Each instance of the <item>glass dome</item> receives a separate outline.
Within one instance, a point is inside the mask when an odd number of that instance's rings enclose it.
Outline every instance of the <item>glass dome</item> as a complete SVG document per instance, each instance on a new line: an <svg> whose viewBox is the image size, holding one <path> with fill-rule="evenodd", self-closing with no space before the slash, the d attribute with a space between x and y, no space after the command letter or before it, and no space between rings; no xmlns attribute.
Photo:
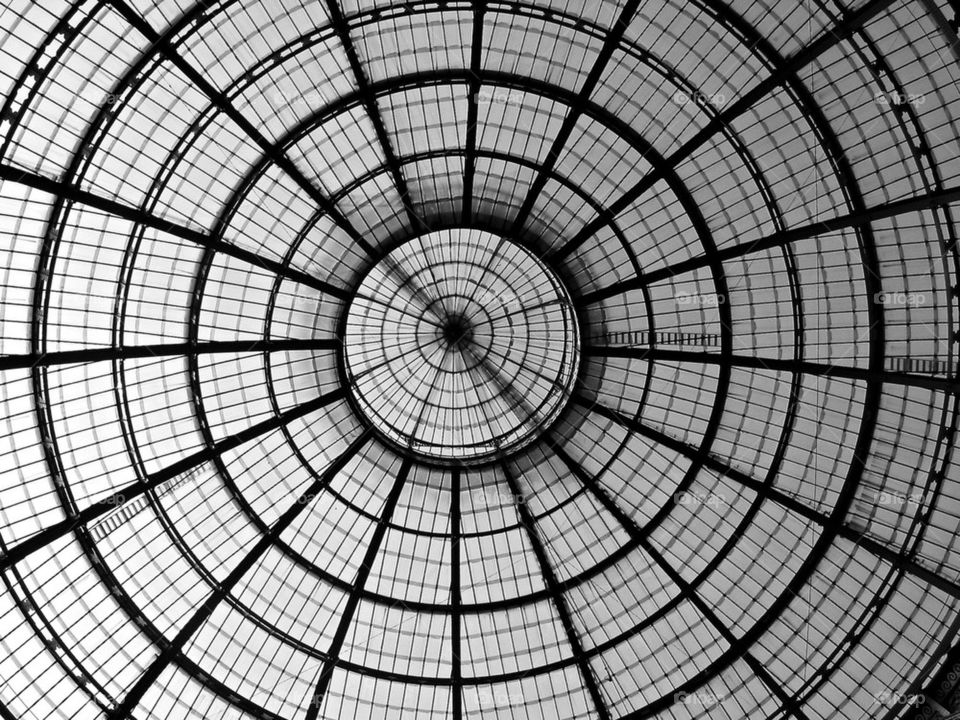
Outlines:
<svg viewBox="0 0 960 720"><path fill-rule="evenodd" d="M537 720L951 718L960 713L960 468L957 461L960 153L960 27L954 0L0 0L0 718Z"/></svg>

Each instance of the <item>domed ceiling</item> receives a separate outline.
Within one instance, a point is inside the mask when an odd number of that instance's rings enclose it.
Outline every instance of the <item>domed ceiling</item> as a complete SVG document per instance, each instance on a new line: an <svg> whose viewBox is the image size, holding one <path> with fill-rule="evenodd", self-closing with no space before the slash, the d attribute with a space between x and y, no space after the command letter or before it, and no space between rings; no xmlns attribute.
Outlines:
<svg viewBox="0 0 960 720"><path fill-rule="evenodd" d="M369 0L0 0L0 718L541 720L951 718L960 708L960 469L957 464L960 150L960 52L956 4L945 0L439 0L400 2Z"/></svg>

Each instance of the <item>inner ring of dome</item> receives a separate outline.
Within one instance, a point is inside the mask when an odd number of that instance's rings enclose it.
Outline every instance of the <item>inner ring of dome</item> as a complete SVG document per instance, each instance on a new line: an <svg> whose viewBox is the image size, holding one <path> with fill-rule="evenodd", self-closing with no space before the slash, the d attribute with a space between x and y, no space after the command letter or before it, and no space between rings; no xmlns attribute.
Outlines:
<svg viewBox="0 0 960 720"><path fill-rule="evenodd" d="M403 243L375 265L363 279L347 309L343 338L345 366L351 394L360 411L381 435L404 451L441 463L477 463L514 452L537 438L558 416L571 396L579 365L579 331L569 294L552 270L522 246L502 236L475 229L453 229L428 233Z"/></svg>

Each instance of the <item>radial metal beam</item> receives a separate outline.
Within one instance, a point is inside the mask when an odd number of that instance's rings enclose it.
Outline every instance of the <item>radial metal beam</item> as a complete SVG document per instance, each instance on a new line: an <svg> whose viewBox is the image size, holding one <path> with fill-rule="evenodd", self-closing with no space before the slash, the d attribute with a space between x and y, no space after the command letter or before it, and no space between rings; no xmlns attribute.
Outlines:
<svg viewBox="0 0 960 720"><path fill-rule="evenodd" d="M345 640L361 598L361 594L370 574L373 565L379 553L381 545L399 500L402 489L408 477L413 461L408 457L403 460L396 478L385 501L381 516L375 527L354 582L354 586L346 601L336 630L327 653L328 658L321 671L317 684L306 713L306 720L317 720L333 675L341 660L340 656Z"/></svg>
<svg viewBox="0 0 960 720"><path fill-rule="evenodd" d="M451 699L453 720L463 720L463 700L461 631L462 625L461 562L462 513L461 508L461 470L455 467L451 470L450 551L451 574L450 587L451 645Z"/></svg>
<svg viewBox="0 0 960 720"><path fill-rule="evenodd" d="M0 163L0 180L19 183L40 191L61 197L137 224L152 228L264 269L306 286L340 299L347 299L351 296L348 291L319 279L307 273L288 267L273 259L265 257L218 239L202 231L167 220L139 209L90 192L73 185L12 166Z"/></svg>
<svg viewBox="0 0 960 720"><path fill-rule="evenodd" d="M114 347L97 347L32 354L14 355L0 355L0 371L12 369L56 366L106 361L216 354L267 353L310 350L339 350L342 342L336 338L306 338L304 339L217 341L197 343L163 343L147 345L133 345Z"/></svg>
<svg viewBox="0 0 960 720"><path fill-rule="evenodd" d="M257 541L183 625L179 631L141 675L124 697L107 715L108 720L128 720L139 702L164 671L182 652L184 646L210 618L216 609L231 593L245 575L251 571L280 536L313 501L359 451L369 438L365 430L336 458L322 475L316 479Z"/></svg>
<svg viewBox="0 0 960 720"><path fill-rule="evenodd" d="M511 155L501 151L474 148L470 154L468 145L464 148L447 148L410 154L400 158L401 164L411 164L438 159L463 157L464 166L475 165L476 159L481 157L526 168L538 172L542 170L548 174L549 178L562 186L594 212L602 214L604 210L603 206L580 187L554 170L548 172L537 162L525 157ZM380 165L370 169L345 186L332 198L336 201L348 195L362 185L385 172L384 166ZM635 272L639 272L639 265L634 252L621 229L614 227L614 233L628 257ZM475 228L484 229L496 234L502 231L500 227L494 228L482 220L471 224ZM448 224L435 222L431 224L432 229L439 230L451 227L461 227L455 220ZM473 217L471 208L469 217Z"/></svg>
<svg viewBox="0 0 960 720"><path fill-rule="evenodd" d="M946 17L935 0L920 0L926 11L935 21L949 48L954 57L955 61L960 61L960 37L958 37L957 26ZM954 0L954 10L955 16L960 16L960 11L957 10L956 2Z"/></svg>
<svg viewBox="0 0 960 720"><path fill-rule="evenodd" d="M695 134L662 162L656 165L649 173L609 206L610 212L615 216L620 214L663 179L684 160L688 158L725 127L729 126L775 89L795 79L797 72L849 37L866 23L896 0L872 0L854 12L846 14L841 23L823 32L819 37L778 67L767 77L707 122L702 129ZM557 262L571 253L604 225L604 218L596 218L585 226L575 235L551 255L551 259Z"/></svg>
<svg viewBox="0 0 960 720"><path fill-rule="evenodd" d="M469 224L472 220L473 204L473 192L476 168L477 152L477 128L479 112L478 99L481 86L481 72L483 31L486 8L486 0L476 0L473 7L473 18L471 44L470 75L468 83L468 99L466 134L464 152L464 178L462 216L465 224Z"/></svg>
<svg viewBox="0 0 960 720"><path fill-rule="evenodd" d="M425 226L424 221L414 212L408 185L387 132L382 113L377 102L376 95L372 90L354 43L350 35L350 29L337 0L326 0L326 7L333 27L345 52L365 108L372 124L402 203L407 212L412 227Z"/></svg>
<svg viewBox="0 0 960 720"><path fill-rule="evenodd" d="M676 570L653 545L649 538L649 533L644 531L609 495L594 476L590 475L560 444L550 438L547 443L566 466L588 491L614 518L634 543L645 551L657 564L711 625L715 628L730 646L737 642L731 631L719 618L715 612L698 594L695 587ZM745 661L771 692L777 696L792 715L800 720L809 720L795 701L783 691L781 686L755 657L747 653Z"/></svg>
<svg viewBox="0 0 960 720"><path fill-rule="evenodd" d="M532 209L534 204L541 194L549 176L549 172L553 170L572 133L583 114L583 107L595 90L614 52L620 43L640 4L640 0L627 0L606 38L569 111L566 115L543 161L543 168L536 176L514 220L512 235L516 236L520 234Z"/></svg>
<svg viewBox="0 0 960 720"><path fill-rule="evenodd" d="M730 648L739 645L739 640L717 614L690 585L683 577L648 540L642 543L645 550L675 585L681 589L707 622L714 627ZM783 710L799 720L809 720L809 716L803 711L796 699L785 691L782 685L756 657L745 649L743 653L744 661L767 688L780 702Z"/></svg>
<svg viewBox="0 0 960 720"><path fill-rule="evenodd" d="M263 435L342 399L346 396L346 389L340 388L337 390L296 406L278 415L256 423L185 457L147 476L143 482L138 482L119 488L108 497L83 508L73 516L53 524L0 554L0 571L21 561L31 554L114 510L119 506L198 466Z"/></svg>
<svg viewBox="0 0 960 720"><path fill-rule="evenodd" d="M584 295L578 302L585 304L592 304L625 292L643 288L662 281L706 267L716 260L724 262L744 257L750 254L778 248L826 234L865 225L881 220L948 205L960 201L960 187L953 187L883 204L794 228L772 233L756 240L718 249L714 255L706 254L659 269L646 272L634 278L616 283Z"/></svg>
<svg viewBox="0 0 960 720"><path fill-rule="evenodd" d="M787 591L777 597L742 635L741 641L722 654L717 663L688 679L682 686L684 690L697 688L708 682L743 657L747 650L762 638L787 608L793 594L810 581L816 569L844 531L847 517L866 468L866 461L872 446L882 399L882 385L875 381L868 381L865 386L860 411L860 424L848 467L822 530L786 587ZM814 96L809 86L788 58L784 58L768 39L740 16L734 14L731 23L784 78L787 92L793 97L818 139L826 160L832 167L848 208L855 213L868 210L858 179L835 129ZM869 223L857 226L855 236L863 269L863 280L869 339L868 367L875 372L884 370L885 330L884 307L880 300L881 286L881 270L873 228ZM662 697L645 708L640 715L654 714L671 703L670 697ZM847 35L859 24L846 14L834 30ZM727 10L729 6L722 0L702 0L706 4ZM815 56L821 51L816 42L800 52ZM878 2L864 8L861 18L879 7ZM801 347L800 327L796 326L794 346ZM833 48L834 40L827 37L827 44Z"/></svg>
<svg viewBox="0 0 960 720"><path fill-rule="evenodd" d="M503 462L501 468L515 503L521 524L525 530L556 611L564 630L585 686L600 720L611 720L611 715L589 662L557 578L542 541L535 527L534 520L526 503L518 482L508 464Z"/></svg>
<svg viewBox="0 0 960 720"><path fill-rule="evenodd" d="M919 697L923 700L915 704L912 711L908 713L898 714L898 707L893 707L882 720L892 720L898 716L904 720L931 720L938 717L942 720L960 720L960 615L957 616L952 625L952 630L948 630L942 638L938 648L927 665L926 672L919 672L908 690L902 694L907 697Z"/></svg>
<svg viewBox="0 0 960 720"><path fill-rule="evenodd" d="M836 524L834 518L806 504L802 500L767 485L761 481L730 465L728 461L709 454L702 462L704 466L725 477L729 478L798 515L823 527L835 529L837 535L865 549L901 570L925 581L960 600L960 582L942 576L917 561L911 553L893 548L844 523ZM594 403L581 396L574 396L574 400L583 406L620 425L693 461L700 460L702 451L667 434L600 404Z"/></svg>
<svg viewBox="0 0 960 720"><path fill-rule="evenodd" d="M331 25L341 44L348 59L358 90L358 94L370 120L391 176L412 228L427 229L425 221L414 211L408 184L404 175L401 164L390 140L380 108L357 52L356 46L350 34L350 29L337 0L326 0L326 7L331 19ZM424 288L381 251L374 250L368 246L368 254L376 260L387 264L391 272L400 279L402 288L408 288L413 295L429 307L434 299Z"/></svg>
<svg viewBox="0 0 960 720"><path fill-rule="evenodd" d="M438 68L426 71L394 76L371 83L369 90L375 96L399 92L409 88L419 88L442 85L469 84L475 75L467 68ZM509 88L514 88L568 105L574 104L578 97L575 92L532 77L494 70L482 70L478 74L482 83ZM661 164L661 156L645 137L627 122L607 108L592 102L583 102L582 113L600 122L620 136L642 155L648 157L656 164ZM364 102L363 94L357 91L345 94L306 118L289 130L279 144L284 145L307 132L328 118L349 108ZM693 198L673 170L667 172L672 189L679 195L685 194ZM608 213L600 211L601 216L610 219L614 217Z"/></svg>
<svg viewBox="0 0 960 720"><path fill-rule="evenodd" d="M169 34L160 34L133 8L124 0L108 0L130 25L151 42L150 50L158 52L174 65L209 98L214 107L228 117L257 145L267 158L291 177L303 191L347 233L349 237L368 253L373 253L373 249L342 213L306 176L287 154L266 138L256 125L234 106L232 102L209 81L205 75L184 58L172 44Z"/></svg>
<svg viewBox="0 0 960 720"><path fill-rule="evenodd" d="M717 353L666 349L658 347L637 347L585 345L584 354L602 357L617 357L652 361L703 364L795 373L857 380L865 382L877 382L924 388L951 393L960 392L960 381L954 378L946 378L891 371L877 371L869 368L830 364L825 362L805 361L733 355L726 358Z"/></svg>

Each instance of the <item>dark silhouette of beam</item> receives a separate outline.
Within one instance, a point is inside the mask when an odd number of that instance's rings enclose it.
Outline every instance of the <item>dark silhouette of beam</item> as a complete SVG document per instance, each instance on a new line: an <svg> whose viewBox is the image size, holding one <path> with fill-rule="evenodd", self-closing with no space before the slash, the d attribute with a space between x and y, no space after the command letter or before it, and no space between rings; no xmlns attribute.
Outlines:
<svg viewBox="0 0 960 720"><path fill-rule="evenodd" d="M767 77L705 124L703 128L694 135L661 163L655 165L649 173L608 207L613 216L620 214L659 182L665 179L668 173L705 144L715 135L749 110L776 88L795 79L797 72L849 37L866 23L894 2L894 0L873 0L857 10L847 14L841 23L824 31L820 36L778 67ZM575 250L604 224L604 218L598 218L583 227L577 234L551 254L551 259L558 262Z"/></svg>
<svg viewBox="0 0 960 720"><path fill-rule="evenodd" d="M468 102L466 132L464 151L464 178L462 216L465 224L469 224L472 219L473 192L476 168L477 151L478 97L481 85L481 72L483 29L486 10L486 0L478 0L474 3L471 42L470 76L468 83Z"/></svg>
<svg viewBox="0 0 960 720"><path fill-rule="evenodd" d="M621 41L640 4L640 0L628 0L609 31L594 62L555 137L543 161L543 168L536 176L514 220L512 232L514 236L519 235L536 201L541 194L548 179L549 171L553 170L577 123L583 114L583 107L595 90L614 52Z"/></svg>
<svg viewBox="0 0 960 720"><path fill-rule="evenodd" d="M944 14L935 0L919 0L928 14L936 23L948 46L956 61L960 62L960 38L958 36L956 20L952 23ZM955 18L960 16L960 12L957 8L956 0L952 0Z"/></svg>
<svg viewBox="0 0 960 720"><path fill-rule="evenodd" d="M174 638L163 648L158 656L141 675L122 700L107 715L107 720L128 720L139 702L164 671L181 653L183 647L210 618L215 610L230 594L244 576L257 564L285 530L292 524L356 454L367 441L369 434L365 431L352 441L344 451L334 460L321 477L317 478L257 541L184 624Z"/></svg>
<svg viewBox="0 0 960 720"><path fill-rule="evenodd" d="M642 360L726 366L850 379L866 382L877 382L924 388L952 393L960 392L960 383L957 379L890 371L877 371L869 368L830 364L823 362L768 358L734 355L725 358L717 353L667 349L659 347L628 347L587 345L583 348L586 355L605 357L618 357Z"/></svg>
<svg viewBox="0 0 960 720"><path fill-rule="evenodd" d="M90 192L70 184L5 164L0 164L0 180L19 183L43 192L61 197L123 219L170 234L198 245L262 268L306 286L340 299L349 299L349 292L306 273L286 266L276 260L262 256L214 237L202 231L170 221L139 209Z"/></svg>
<svg viewBox="0 0 960 720"><path fill-rule="evenodd" d="M797 498L767 485L761 481L730 465L728 461L711 455L702 461L704 466L773 501L802 517L820 525L826 530L835 530L837 535L867 550L905 572L919 578L960 600L960 583L942 576L916 561L912 554L892 548L846 524L836 524L831 515L823 513ZM580 396L574 396L575 402L618 424L691 460L700 460L700 450L608 407L590 401Z"/></svg>
<svg viewBox="0 0 960 720"><path fill-rule="evenodd" d="M952 631L947 631L927 667L927 671L918 673L910 688L902 694L906 697L920 696L921 701L914 705L912 710L899 716L904 720L928 720L939 717L943 720L960 717L960 702L958 702L958 686L960 686L960 617L952 624ZM897 708L893 708L883 720L889 720L896 716Z"/></svg>
<svg viewBox="0 0 960 720"><path fill-rule="evenodd" d="M600 720L611 720L611 716L591 667L555 573L547 555L544 545L535 528L534 521L517 480L507 462L502 462L501 467L513 498L521 524L525 530L552 601L565 632L586 689Z"/></svg>
<svg viewBox="0 0 960 720"><path fill-rule="evenodd" d="M327 652L328 658L322 669L306 714L306 720L317 720L333 674L339 664L341 651L361 598L361 593L369 577L370 572L379 552L384 537L412 465L412 460L408 457L403 460L396 478L385 502L380 519L376 524L356 577L353 588L346 601L333 639Z"/></svg>
<svg viewBox="0 0 960 720"><path fill-rule="evenodd" d="M105 515L122 504L212 459L293 421L306 416L345 397L346 390L341 388L294 407L281 414L256 423L151 474L142 482L136 482L118 489L111 496L85 507L75 515L51 525L9 549L0 556L0 570L6 569L38 550Z"/></svg>
<svg viewBox="0 0 960 720"><path fill-rule="evenodd" d="M151 47L172 63L209 98L214 107L231 119L263 152L266 157L291 177L325 213L360 246L369 254L373 254L373 249L356 229L346 219L338 208L313 184L293 161L276 145L268 140L253 122L235 107L228 98L209 81L204 73L196 68L181 55L171 43L170 35L171 27L163 36L154 30L144 18L124 0L109 0L110 4L140 33L151 41Z"/></svg>
<svg viewBox="0 0 960 720"><path fill-rule="evenodd" d="M453 720L463 720L463 695L461 649L462 605L461 580L461 522L462 518L461 503L461 470L455 467L451 471L451 489L450 533L451 593L450 605L451 627L451 676L452 686L451 691L452 713Z"/></svg>
<svg viewBox="0 0 960 720"><path fill-rule="evenodd" d="M338 0L326 0L325 5L330 17L331 24L346 54L364 106L370 119L401 200L413 228L423 227L424 223L414 212L407 182L388 136L382 114L377 102L376 95L372 90L350 34L349 26L341 10Z"/></svg>
<svg viewBox="0 0 960 720"><path fill-rule="evenodd" d="M598 302L621 293L637 289L709 266L714 260L729 261L755 253L778 248L833 232L856 227L881 220L938 207L960 201L960 187L954 187L906 199L891 202L798 227L772 233L754 241L718 249L715 256L703 255L659 269L650 271L628 280L619 282L584 295L578 302L585 304Z"/></svg>
<svg viewBox="0 0 960 720"><path fill-rule="evenodd" d="M737 640L727 625L720 620L716 613L700 596L695 589L665 558L651 542L648 535L609 495L595 477L592 476L557 443L551 439L548 444L564 464L589 492L614 518L634 543L645 551L681 591L682 595L695 606L700 613L720 634L729 645L737 644ZM753 655L746 653L744 659L756 675L781 702L792 715L800 720L809 720L795 701L785 693L781 685Z"/></svg>
<svg viewBox="0 0 960 720"><path fill-rule="evenodd" d="M336 338L306 338L304 339L215 341L198 343L167 343L89 348L49 352L38 354L0 355L0 371L19 368L45 367L106 361L198 355L240 353L267 353L306 350L338 350L342 342Z"/></svg>

